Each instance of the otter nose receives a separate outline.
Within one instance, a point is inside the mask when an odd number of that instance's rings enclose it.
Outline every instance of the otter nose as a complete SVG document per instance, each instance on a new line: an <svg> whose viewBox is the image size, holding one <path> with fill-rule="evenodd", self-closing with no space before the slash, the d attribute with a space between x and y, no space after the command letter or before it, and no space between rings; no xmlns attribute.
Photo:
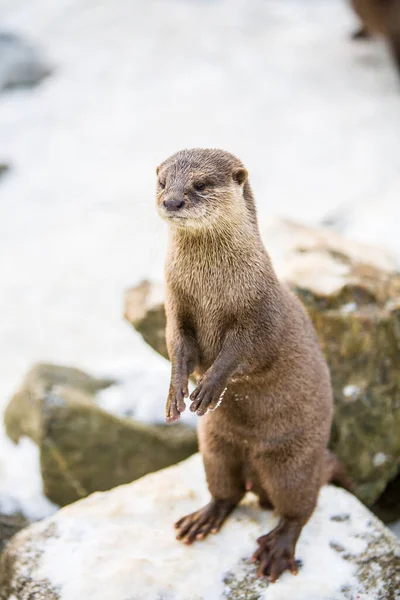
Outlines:
<svg viewBox="0 0 400 600"><path fill-rule="evenodd" d="M184 205L184 200L180 199L167 199L169 200L164 200L163 203L164 207L169 211L177 211L181 209Z"/></svg>

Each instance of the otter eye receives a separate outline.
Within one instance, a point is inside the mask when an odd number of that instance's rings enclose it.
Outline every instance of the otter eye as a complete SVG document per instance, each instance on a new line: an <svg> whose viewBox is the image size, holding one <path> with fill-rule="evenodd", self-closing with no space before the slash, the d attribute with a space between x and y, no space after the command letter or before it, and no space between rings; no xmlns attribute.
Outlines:
<svg viewBox="0 0 400 600"><path fill-rule="evenodd" d="M159 180L158 183L161 189L164 189L165 187L165 182L163 182Z"/></svg>
<svg viewBox="0 0 400 600"><path fill-rule="evenodd" d="M206 187L205 183L197 183L195 184L194 185L194 189L197 191L203 191Z"/></svg>

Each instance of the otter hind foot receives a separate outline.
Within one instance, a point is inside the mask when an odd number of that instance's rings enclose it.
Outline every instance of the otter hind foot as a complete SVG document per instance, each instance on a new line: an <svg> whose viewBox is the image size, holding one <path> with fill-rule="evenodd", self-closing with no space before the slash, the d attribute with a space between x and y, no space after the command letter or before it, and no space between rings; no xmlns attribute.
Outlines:
<svg viewBox="0 0 400 600"><path fill-rule="evenodd" d="M178 531L176 539L183 541L186 544L190 544L197 540L203 540L210 533L217 533L226 519L237 504L227 500L213 500L201 509L180 519L175 523L175 527Z"/></svg>
<svg viewBox="0 0 400 600"><path fill-rule="evenodd" d="M260 537L257 541L259 547L252 557L252 562L259 562L258 575L261 578L268 576L271 583L277 581L280 576L284 571L289 570L293 575L297 575L301 563L294 558L294 550L295 544L291 529L287 527L282 523L268 534Z"/></svg>

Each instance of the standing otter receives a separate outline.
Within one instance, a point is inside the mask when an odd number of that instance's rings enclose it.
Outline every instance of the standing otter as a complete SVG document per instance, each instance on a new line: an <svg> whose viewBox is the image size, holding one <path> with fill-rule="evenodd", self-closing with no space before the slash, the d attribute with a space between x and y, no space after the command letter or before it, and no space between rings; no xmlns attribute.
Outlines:
<svg viewBox="0 0 400 600"><path fill-rule="evenodd" d="M362 27L353 34L353 39L368 38L375 34L384 36L388 41L398 68L400 72L400 0L351 0L352 6L362 22Z"/></svg>
<svg viewBox="0 0 400 600"><path fill-rule="evenodd" d="M259 576L268 575L273 582L288 568L294 574L298 569L294 556L296 543L302 529L314 510L321 485L335 478L344 478L337 460L326 448L330 431L333 407L329 371L320 349L312 324L299 300L278 280L259 234L256 211L246 169L235 156L220 150L193 149L179 152L158 166L157 211L169 224L170 239L166 265L166 282L167 346L172 365L172 376L166 410L166 422L176 421L185 409L185 399L188 395L188 378L194 372L199 378L197 386L191 395L191 410L201 417L199 439L208 484L212 497L210 503L200 510L179 520L175 525L178 531L177 538L189 544L217 531L248 489L257 494L263 507L275 508L280 516L279 524L272 532L259 538L253 560L259 562Z"/></svg>

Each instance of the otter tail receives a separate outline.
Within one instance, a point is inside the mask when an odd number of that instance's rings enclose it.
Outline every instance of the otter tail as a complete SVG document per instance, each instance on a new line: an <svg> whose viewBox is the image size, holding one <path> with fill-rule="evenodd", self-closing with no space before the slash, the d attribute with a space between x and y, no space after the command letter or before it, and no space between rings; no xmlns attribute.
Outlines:
<svg viewBox="0 0 400 600"><path fill-rule="evenodd" d="M346 470L344 466L334 454L328 450L326 450L325 457L325 461L323 477L323 485L331 482L349 491L353 491L353 483Z"/></svg>

